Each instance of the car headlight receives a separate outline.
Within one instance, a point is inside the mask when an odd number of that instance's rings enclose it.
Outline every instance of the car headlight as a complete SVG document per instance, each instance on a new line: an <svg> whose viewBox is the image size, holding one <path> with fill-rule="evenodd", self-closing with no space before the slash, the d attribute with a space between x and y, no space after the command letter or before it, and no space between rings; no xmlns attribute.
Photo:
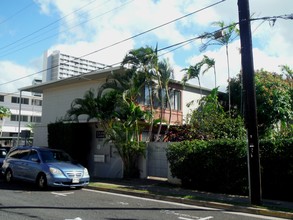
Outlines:
<svg viewBox="0 0 293 220"><path fill-rule="evenodd" d="M88 168L84 168L84 176L89 176L89 173L87 169Z"/></svg>
<svg viewBox="0 0 293 220"><path fill-rule="evenodd" d="M55 175L59 175L63 173L58 169L51 167L49 169L52 174Z"/></svg>

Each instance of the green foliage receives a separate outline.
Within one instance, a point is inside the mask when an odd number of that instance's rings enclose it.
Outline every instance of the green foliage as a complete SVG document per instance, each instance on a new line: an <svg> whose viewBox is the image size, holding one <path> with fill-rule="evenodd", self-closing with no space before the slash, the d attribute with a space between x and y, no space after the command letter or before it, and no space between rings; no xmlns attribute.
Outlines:
<svg viewBox="0 0 293 220"><path fill-rule="evenodd" d="M248 191L247 145L246 141L222 139L208 141L202 141L198 140L173 143L167 149L167 157L170 164L172 175L180 179L184 187L212 192L243 194L247 195ZM259 145L260 151L261 177L263 197L267 199L275 199L292 201L293 169L293 138L289 139L269 140L261 140Z"/></svg>
<svg viewBox="0 0 293 220"><path fill-rule="evenodd" d="M119 120L114 120L106 131L107 138L105 144L110 142L114 144L123 162L124 166L124 178L138 178L140 174L137 163L140 156L145 154L146 146L144 142L139 142L139 136L140 132L136 115L142 116L143 114L139 109L134 107L130 113L131 115L123 121Z"/></svg>
<svg viewBox="0 0 293 220"><path fill-rule="evenodd" d="M261 156L260 160L262 169L262 187L263 197L266 198L292 201L293 189L292 191L293 181L293 138L289 139L269 140L260 140L260 152Z"/></svg>
<svg viewBox="0 0 293 220"><path fill-rule="evenodd" d="M292 98L290 95L290 87L288 82L283 79L281 75L273 74L263 70L257 72L255 79L256 83L256 87L258 116L258 123L261 134L263 134L275 128L274 124L275 125L279 122L288 122L293 120L293 103Z"/></svg>
<svg viewBox="0 0 293 220"><path fill-rule="evenodd" d="M3 106L0 106L0 119L1 121L3 117L8 117L12 114L11 113L10 109Z"/></svg>
<svg viewBox="0 0 293 220"><path fill-rule="evenodd" d="M194 141L187 141L171 144L167 150L167 156L172 174L181 180L184 187L213 192L230 193L244 194L247 193L247 175L246 150L244 141L230 140L224 140L204 141L196 140Z"/></svg>
<svg viewBox="0 0 293 220"><path fill-rule="evenodd" d="M281 75L275 73L271 73L262 69L255 72L255 81L256 95L257 107L258 129L260 137L267 137L274 138L283 136L284 137L292 137L293 106L293 88L292 79L289 74L285 77ZM241 103L242 97L241 80L240 75L236 78L232 79L230 84L232 93L231 92L232 97L231 100L233 105L241 112L243 108Z"/></svg>
<svg viewBox="0 0 293 220"><path fill-rule="evenodd" d="M243 120L240 116L236 115L234 116L229 113L225 112L218 100L218 92L217 88L212 90L210 94L200 100L198 108L192 112L191 118L189 123L193 128L191 131L196 133L198 135L190 135L191 138L198 137L197 139L218 139L222 138L241 139L245 138L245 132ZM178 140L184 140L184 138L177 137ZM168 134L169 137L172 134ZM186 140L191 140L190 138Z"/></svg>

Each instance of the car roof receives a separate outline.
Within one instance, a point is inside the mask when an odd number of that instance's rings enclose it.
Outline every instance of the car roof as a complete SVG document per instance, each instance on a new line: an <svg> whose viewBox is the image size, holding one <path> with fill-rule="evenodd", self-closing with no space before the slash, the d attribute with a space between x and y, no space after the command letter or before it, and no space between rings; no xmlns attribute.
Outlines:
<svg viewBox="0 0 293 220"><path fill-rule="evenodd" d="M63 151L60 149L55 149L47 147L33 146L17 146L15 147L14 147L10 150L17 150L17 149L21 150L32 149L46 151L46 150L50 151L54 150L55 151Z"/></svg>

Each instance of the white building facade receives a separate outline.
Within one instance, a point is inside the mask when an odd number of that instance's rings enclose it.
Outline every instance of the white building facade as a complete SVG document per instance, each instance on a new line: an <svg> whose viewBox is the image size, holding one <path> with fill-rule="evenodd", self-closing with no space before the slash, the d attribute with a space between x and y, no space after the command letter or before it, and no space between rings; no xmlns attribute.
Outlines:
<svg viewBox="0 0 293 220"><path fill-rule="evenodd" d="M0 93L0 105L9 109L11 113L10 117L5 117L0 120L0 142L2 146L8 146L12 147L18 144L17 141L19 134L19 132L24 131L31 130L34 125L41 123L42 107L42 96L38 95L36 96L32 95L28 95L12 94Z"/></svg>
<svg viewBox="0 0 293 220"><path fill-rule="evenodd" d="M58 80L87 73L95 70L102 69L106 67L106 65L96 62L81 58L75 57L70 55L64 54L57 50L52 53L52 54L48 55L48 51L44 53L43 62L43 68L44 70L42 79L44 83L45 82L54 80Z"/></svg>

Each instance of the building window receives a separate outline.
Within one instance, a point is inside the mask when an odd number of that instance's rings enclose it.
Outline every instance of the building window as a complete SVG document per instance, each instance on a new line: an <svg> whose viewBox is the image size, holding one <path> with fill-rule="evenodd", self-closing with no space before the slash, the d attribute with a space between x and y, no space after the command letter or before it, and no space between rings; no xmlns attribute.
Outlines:
<svg viewBox="0 0 293 220"><path fill-rule="evenodd" d="M19 121L19 115L11 115L10 120L13 121ZM20 121L24 122L28 122L28 116L24 115L21 115L21 119L20 117L21 120Z"/></svg>
<svg viewBox="0 0 293 220"><path fill-rule="evenodd" d="M20 98L18 97L13 97L15 96L11 97L11 103L19 103ZM29 99L27 98L21 98L21 104L29 104Z"/></svg>
<svg viewBox="0 0 293 220"><path fill-rule="evenodd" d="M0 95L0 102L4 102L4 95Z"/></svg>
<svg viewBox="0 0 293 220"><path fill-rule="evenodd" d="M181 110L181 95L180 91L176 90L171 90L170 93L170 97L171 109L173 110L177 110L177 111Z"/></svg>
<svg viewBox="0 0 293 220"><path fill-rule="evenodd" d="M37 106L42 106L42 100L34 99L32 99L32 105Z"/></svg>
<svg viewBox="0 0 293 220"><path fill-rule="evenodd" d="M30 119L31 122L36 123L41 123L41 117L39 116L31 116Z"/></svg>

